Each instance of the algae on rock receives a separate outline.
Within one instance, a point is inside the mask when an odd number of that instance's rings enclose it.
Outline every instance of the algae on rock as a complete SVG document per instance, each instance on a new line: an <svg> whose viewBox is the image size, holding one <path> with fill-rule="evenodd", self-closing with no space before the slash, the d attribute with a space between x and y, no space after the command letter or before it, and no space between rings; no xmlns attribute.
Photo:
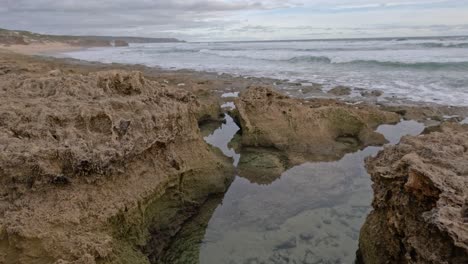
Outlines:
<svg viewBox="0 0 468 264"><path fill-rule="evenodd" d="M389 123L396 123L400 120L397 114L379 110L378 108L366 105L358 105L352 106L333 100L316 99L312 100L303 100L290 98L268 87L251 87L242 93L236 101L236 110L232 112L241 128L241 143L242 153L239 168L240 176L244 176L242 172L256 171L263 171L267 174L279 176L284 170L307 161L323 161L338 160L347 153L356 151L370 145L383 145L386 141L384 136L374 131L380 124ZM252 178L248 174L245 178ZM253 148L257 152L256 157ZM267 150L262 154L262 150ZM265 169L269 169L268 173Z"/></svg>
<svg viewBox="0 0 468 264"><path fill-rule="evenodd" d="M21 59L14 59L5 64L10 70L0 77L0 190L0 263L149 263L152 254L167 246L168 238L175 234L182 223L192 216L211 194L225 192L233 176L233 167L230 160L220 155L205 143L199 131L200 104L192 93L154 80L146 79L140 72L113 71L97 72L90 70L85 74L62 70L48 75L49 64L41 61L30 64L27 58L27 68L22 68Z"/></svg>

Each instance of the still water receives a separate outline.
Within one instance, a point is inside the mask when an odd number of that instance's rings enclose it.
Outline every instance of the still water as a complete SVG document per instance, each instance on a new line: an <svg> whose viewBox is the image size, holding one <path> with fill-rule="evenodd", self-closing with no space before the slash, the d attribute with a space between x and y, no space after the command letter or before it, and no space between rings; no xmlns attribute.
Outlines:
<svg viewBox="0 0 468 264"><path fill-rule="evenodd" d="M358 245L359 231L371 209L372 191L370 178L364 166L364 159L369 156L376 155L382 147L368 147L362 150L345 155L342 159L331 162L307 163L291 168L269 184L258 185L238 175L223 197L217 197L209 201L198 217L194 218L180 233L173 243L174 253L169 248L170 263L234 264L276 263L353 263ZM226 115L226 123L205 138L207 142L221 149L224 154L234 159L234 165L238 164L240 154L229 148L228 143L239 129L231 117ZM385 135L390 144L397 144L403 135L419 135L423 130L425 125L412 121L403 121L396 125L384 125L379 127L377 131ZM192 234L198 232L197 237Z"/></svg>

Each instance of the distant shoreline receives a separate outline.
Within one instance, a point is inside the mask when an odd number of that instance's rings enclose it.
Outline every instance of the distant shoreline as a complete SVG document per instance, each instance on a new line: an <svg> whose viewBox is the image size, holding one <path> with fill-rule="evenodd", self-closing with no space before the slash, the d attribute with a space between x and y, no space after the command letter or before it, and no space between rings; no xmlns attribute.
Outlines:
<svg viewBox="0 0 468 264"><path fill-rule="evenodd" d="M28 55L40 55L46 53L53 53L53 54L65 52L78 51L84 49L84 47L76 46L64 43L56 42L51 43L38 43L26 45L22 45L18 44L14 45L0 45L0 49L2 49L17 53Z"/></svg>
<svg viewBox="0 0 468 264"><path fill-rule="evenodd" d="M468 35L457 35L453 36L431 36L409 37L380 37L358 38L332 38L310 39L290 39L268 40L238 40L216 41L189 41L189 43L253 43L276 42L305 42L326 41L358 41L363 40L370 41L368 40L382 41L397 40L395 41L412 40L418 40L433 39L442 38L446 39L455 38L468 38Z"/></svg>

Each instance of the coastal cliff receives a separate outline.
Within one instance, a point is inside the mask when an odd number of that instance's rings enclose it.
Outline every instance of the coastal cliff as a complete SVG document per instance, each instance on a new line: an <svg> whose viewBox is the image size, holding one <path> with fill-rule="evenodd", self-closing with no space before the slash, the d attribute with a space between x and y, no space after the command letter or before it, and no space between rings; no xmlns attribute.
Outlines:
<svg viewBox="0 0 468 264"><path fill-rule="evenodd" d="M359 262L368 264L379 263L468 263L468 149L468 127L452 124L445 124L437 131L429 134L416 137L405 137L399 145L387 147L374 158L368 158L367 166L372 179L374 192L373 209L361 230L358 257Z"/></svg>
<svg viewBox="0 0 468 264"><path fill-rule="evenodd" d="M116 71L92 71L81 73L66 68L50 70L50 65L42 62L21 64L19 58L2 61L0 75L0 263L145 263L156 262L157 254L163 250L185 221L197 213L197 209L212 194L225 192L233 176L232 162L204 142L198 127L200 104L192 93L146 78L140 72Z"/></svg>
<svg viewBox="0 0 468 264"><path fill-rule="evenodd" d="M9 30L0 28L0 47L7 48L18 46L20 47L19 52L28 53L24 51L24 46L51 46L64 45L59 48L63 49L67 47L68 49L80 47L84 48L95 47L125 47L129 46L129 43L171 43L184 42L177 39L171 38L152 38L115 36L81 36L59 35L54 35L40 34L27 31L15 30Z"/></svg>

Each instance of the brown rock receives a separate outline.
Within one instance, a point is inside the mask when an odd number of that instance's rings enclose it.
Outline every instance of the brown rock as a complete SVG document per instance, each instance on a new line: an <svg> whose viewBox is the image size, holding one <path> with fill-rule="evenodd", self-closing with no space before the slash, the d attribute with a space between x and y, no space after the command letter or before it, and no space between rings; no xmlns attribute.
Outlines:
<svg viewBox="0 0 468 264"><path fill-rule="evenodd" d="M468 127L452 124L446 124L441 127L440 131L416 137L405 137L399 145L387 147L374 158L370 158L367 162L368 169L372 177L374 193L373 209L361 231L359 257L362 263L468 263L468 226L466 222L466 200L468 196Z"/></svg>
<svg viewBox="0 0 468 264"><path fill-rule="evenodd" d="M145 84L145 81L141 72L132 72L132 73L113 71L108 72L103 72L98 74L98 79L97 83L98 87L102 89L108 93L116 93L124 95L140 94Z"/></svg>
<svg viewBox="0 0 468 264"><path fill-rule="evenodd" d="M301 88L301 92L304 94L313 93L318 93L322 92L322 85L313 83L315 84L307 85L309 86L304 86Z"/></svg>
<svg viewBox="0 0 468 264"><path fill-rule="evenodd" d="M114 46L117 47L128 47L129 45L129 43L123 40L115 40L114 42Z"/></svg>
<svg viewBox="0 0 468 264"><path fill-rule="evenodd" d="M382 134L374 132L375 127L383 123L394 123L400 121L397 114L381 111L374 107L366 106L351 106L332 100L318 100L307 101L290 98L270 88L262 87L251 87L241 94L240 98L236 100L239 124L242 129L242 148L268 148L267 153L254 158L249 150L249 160L255 161L261 169L274 167L273 164L282 164L280 172L289 166L297 164L307 160L333 160L338 159L346 153L371 145L383 145L386 141ZM240 172L242 172L243 159L241 154ZM272 174L279 174L276 168ZM251 171L251 168L244 171Z"/></svg>
<svg viewBox="0 0 468 264"><path fill-rule="evenodd" d="M383 95L383 92L379 90L371 90L369 91L363 91L361 92L361 96L366 97L379 97Z"/></svg>
<svg viewBox="0 0 468 264"><path fill-rule="evenodd" d="M147 79L139 72L117 71L96 72L88 69L86 74L73 73L65 70L53 72L47 64L20 64L29 58L16 57L1 68L11 73L0 77L0 263L149 263L146 252L160 252L182 225L211 194L224 192L233 175L231 161L218 155L203 141L197 122L200 102L189 92L172 87L163 87L159 82ZM158 243L148 243L152 238Z"/></svg>
<svg viewBox="0 0 468 264"><path fill-rule="evenodd" d="M58 69L50 71L48 73L49 76L54 77L59 76L61 73L62 72Z"/></svg>
<svg viewBox="0 0 468 264"><path fill-rule="evenodd" d="M352 90L351 89L351 88L343 86L338 86L328 91L328 94L331 94L337 96L343 96L350 95Z"/></svg>
<svg viewBox="0 0 468 264"><path fill-rule="evenodd" d="M356 139L365 146L370 142L375 143L375 138L383 138L372 130L382 123L397 123L399 118L396 114L381 111L373 107L366 106L358 107L350 106L335 101L323 100L304 101L287 97L269 88L261 87L251 87L243 93L236 103L239 114L242 131L242 146L273 147L280 150L284 150L320 154L333 153L343 145L337 140L348 137Z"/></svg>

